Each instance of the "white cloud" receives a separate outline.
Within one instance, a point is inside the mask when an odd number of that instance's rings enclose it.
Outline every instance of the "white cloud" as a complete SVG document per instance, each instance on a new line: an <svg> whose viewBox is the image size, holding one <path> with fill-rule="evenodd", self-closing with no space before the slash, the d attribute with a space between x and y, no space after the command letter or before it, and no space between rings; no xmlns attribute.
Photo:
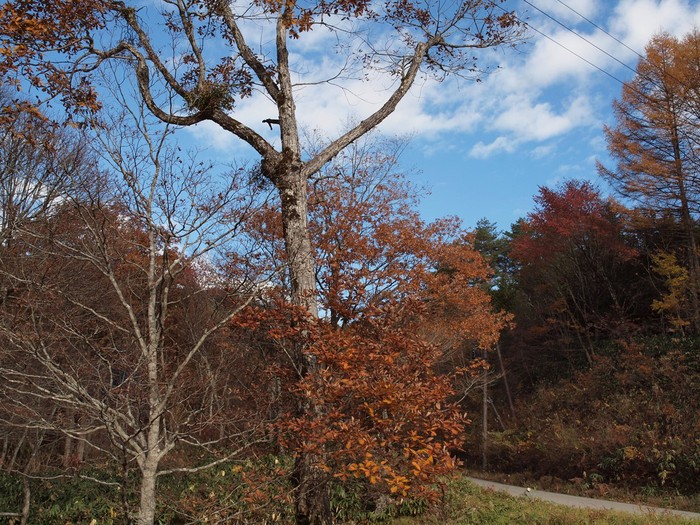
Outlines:
<svg viewBox="0 0 700 525"><path fill-rule="evenodd" d="M556 171L557 174L562 175L567 178L575 177L576 174L580 174L583 170L583 167L579 164L561 164ZM559 184L562 180L562 176L557 176L552 179L548 179L547 186L555 186Z"/></svg>
<svg viewBox="0 0 700 525"><path fill-rule="evenodd" d="M548 102L538 102L521 95L511 95L501 101L499 113L493 118L487 127L499 133L499 137L489 143L479 142L471 148L470 155L476 158L486 158L498 153L511 153L524 143L547 141L580 127L587 126L597 123L587 97L580 96L567 103L558 111ZM540 158L552 152L553 145L535 147L532 153L535 158Z"/></svg>
<svg viewBox="0 0 700 525"><path fill-rule="evenodd" d="M537 103L515 96L513 101L505 101L510 106L494 119L494 127L499 130L508 131L515 136L524 141L542 141L567 132L576 127L590 123L591 110L586 97L579 97L573 100L563 112L557 113L549 102L541 102Z"/></svg>
<svg viewBox="0 0 700 525"><path fill-rule="evenodd" d="M469 153L471 157L481 159L487 158L497 153L503 152L512 153L515 149L516 145L515 141L504 136L500 136L490 143L479 142L472 147Z"/></svg>
<svg viewBox="0 0 700 525"><path fill-rule="evenodd" d="M642 54L649 40L654 34L665 31L677 36L681 36L700 25L700 6L683 0L620 0L614 10L613 17L610 23L611 32L633 49Z"/></svg>
<svg viewBox="0 0 700 525"><path fill-rule="evenodd" d="M534 4L543 11L562 21L569 22L575 22L580 21L579 13L589 19L596 16L600 7L600 0L569 0L565 3L555 0L537 0ZM533 15L539 15L539 12L530 7Z"/></svg>
<svg viewBox="0 0 700 525"><path fill-rule="evenodd" d="M531 151L531 156L536 159L541 159L546 157L550 155L554 150L554 146L550 144L548 145L544 145L536 147Z"/></svg>
<svg viewBox="0 0 700 525"><path fill-rule="evenodd" d="M205 121L192 126L187 127L186 130L193 138L200 145L222 151L235 149L240 146L240 141L230 133L224 130L214 123L209 121Z"/></svg>

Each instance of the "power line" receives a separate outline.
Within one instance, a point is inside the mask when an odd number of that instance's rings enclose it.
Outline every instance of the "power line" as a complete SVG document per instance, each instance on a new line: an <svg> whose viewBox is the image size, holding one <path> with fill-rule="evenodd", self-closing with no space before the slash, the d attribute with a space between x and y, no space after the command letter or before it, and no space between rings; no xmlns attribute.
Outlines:
<svg viewBox="0 0 700 525"><path fill-rule="evenodd" d="M634 69L627 64L600 47L589 39L578 33L574 30L548 13L533 4L527 0L523 0L523 2L530 6L573 34L593 47L631 71L636 72ZM567 48L570 52L583 59L582 57L571 50ZM542 32L536 31L544 36ZM585 61L592 65L590 61ZM562 3L562 5L568 6Z"/></svg>
<svg viewBox="0 0 700 525"><path fill-rule="evenodd" d="M561 0L555 0L560 4L567 8L574 13L597 29L620 44L643 60L647 59L637 51L629 46L623 41L616 37L600 26L573 8Z"/></svg>
<svg viewBox="0 0 700 525"><path fill-rule="evenodd" d="M514 16L518 21L535 32L568 52L619 83L636 91L641 95L648 98L648 95L641 93L628 83L589 60L549 35L538 29L528 22L515 15ZM533 4L528 0L522 0L527 4L553 21L603 53L634 73L637 74L636 70L608 52L602 49L594 43L548 13ZM569 6L561 0L556 0L562 5L566 7L586 21L609 36L639 57L643 61L648 63L655 68L659 67L652 63L647 58L630 47L622 41L609 33L577 11ZM664 74L668 76L673 80L681 84L683 83L670 72L664 70ZM513 14L498 4L494 3L493 5L502 11L509 14ZM656 87L662 89L663 87L656 83L653 79L649 79Z"/></svg>
<svg viewBox="0 0 700 525"><path fill-rule="evenodd" d="M624 81L594 63L552 37L538 29L528 22L523 20L500 5L496 3L492 4L506 14L513 14L518 21L522 24L553 43L565 50L597 70L623 85L625 85ZM545 12L532 4L527 0L523 1L568 30L575 34L591 45L598 47L562 23L557 20L551 15ZM613 59L629 68L628 66L605 51L601 50Z"/></svg>
<svg viewBox="0 0 700 525"><path fill-rule="evenodd" d="M545 38L564 49L581 60L623 85L626 83L611 73L605 70L579 54L553 38L539 30L530 24L524 22L526 26Z"/></svg>
<svg viewBox="0 0 700 525"><path fill-rule="evenodd" d="M556 44L565 49L572 54L590 65L638 94L649 101L654 102L649 95L637 89L634 85L625 82L588 60L584 58L574 51L551 37L543 33L533 26L523 22L534 31ZM577 11L561 0L557 0L558 3L564 6L605 34L639 57L641 62L645 62L655 69L661 69L657 65L651 62L647 57L642 55L622 41ZM553 16L534 5L528 0L523 0L523 2L529 5L547 17L588 43L628 69L637 75L637 71L602 49L558 20ZM664 69L661 73L679 84L684 83L671 72ZM684 132L683 134L687 140L696 146L700 146L700 142L693 136L691 136ZM695 126L695 122L693 122L686 116L679 114L677 116L681 122ZM655 78L646 78L657 88L662 90L666 89Z"/></svg>
<svg viewBox="0 0 700 525"><path fill-rule="evenodd" d="M582 14L561 0L555 0L560 4L567 8L597 29L602 32L633 53L640 58L640 61L645 62L654 68L659 68L655 64L651 63L647 57L642 55L634 49L629 46L623 41L616 37ZM664 71L663 73L679 84L684 83L676 77L672 72ZM522 0L552 19L556 22L562 24L549 15L530 3L528 0ZM604 51L604 53L620 63L622 62ZM626 67L631 70L636 74L638 72L625 64L622 64ZM662 87L652 81L658 88Z"/></svg>

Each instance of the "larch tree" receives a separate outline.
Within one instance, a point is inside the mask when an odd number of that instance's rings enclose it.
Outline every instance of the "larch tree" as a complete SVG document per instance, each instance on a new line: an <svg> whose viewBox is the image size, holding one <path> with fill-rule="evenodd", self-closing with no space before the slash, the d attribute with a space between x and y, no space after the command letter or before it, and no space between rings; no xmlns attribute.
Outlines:
<svg viewBox="0 0 700 525"><path fill-rule="evenodd" d="M700 56L700 34L692 33L682 40L665 34L656 35L646 48L646 54L638 63L635 77L623 86L622 97L614 103L615 125L605 128L609 151L616 164L615 168L608 168L599 163L599 172L622 196L638 203L640 207L654 211L659 217L670 214L675 218L684 237L685 245L685 259L689 274L688 287L691 328L695 333L700 332L700 298L698 286L700 282L700 264L695 224L700 202L700 167L697 156L700 136L697 132L700 102L700 84L696 69Z"/></svg>
<svg viewBox="0 0 700 525"><path fill-rule="evenodd" d="M118 61L137 78L141 97L152 113L170 125L185 126L211 121L251 146L261 156L262 174L274 184L280 196L291 296L315 318L318 314L313 256L307 218L307 180L338 153L386 119L424 71L439 78L477 71L476 50L515 43L522 31L517 16L503 7L505 0L416 1L410 2L396 0L374 3L367 0L303 2L268 0L236 3L217 0L170 0L148 5L130 1L85 0L81 1L11 0L0 7L0 73L7 83L22 78L36 89L63 101L73 114L99 108L99 96L92 76L107 61ZM307 159L302 155L296 97L301 87L325 82L343 86L344 80L362 78L374 72L382 73L394 83L377 109ZM298 458L297 517L299 523L328 523L330 519L327 490L321 485L322 472L313 456ZM322 77L305 75L303 44L310 31L330 31L337 44L336 51L347 57L342 66ZM276 112L264 121L279 128L279 142L271 141L259 130L260 120L245 122L238 112L241 100L255 92L262 92ZM317 369L316 359L301 346L297 351L307 373ZM261 27L269 32L270 38L261 37ZM323 410L308 404L301 410Z"/></svg>

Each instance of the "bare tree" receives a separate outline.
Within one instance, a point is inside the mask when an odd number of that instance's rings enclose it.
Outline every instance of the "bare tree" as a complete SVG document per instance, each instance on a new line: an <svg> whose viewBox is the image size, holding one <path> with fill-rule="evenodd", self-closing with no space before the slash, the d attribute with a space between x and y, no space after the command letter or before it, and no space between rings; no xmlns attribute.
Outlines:
<svg viewBox="0 0 700 525"><path fill-rule="evenodd" d="M29 113L19 112L4 121L0 131L0 214L0 234L5 244L13 231L24 219L30 219L50 206L60 194L71 173L80 157L81 145L64 130L58 130L43 120ZM5 91L0 91L0 106L9 108L14 104Z"/></svg>
<svg viewBox="0 0 700 525"><path fill-rule="evenodd" d="M123 106L123 113L95 124L95 142L102 159L83 166L93 180L70 193L46 215L23 225L17 231L17 249L7 256L15 259L1 269L4 278L24 289L14 315L2 315L0 331L4 351L0 364L0 394L14 416L4 424L56 431L109 457L128 470L134 462L140 475L140 497L136 517L139 524L154 523L157 478L174 471L161 468L162 461L177 445L193 451L196 464L181 466L188 471L209 467L238 455L258 437L256 423L223 396L226 383L211 372L230 362L236 347L215 345L211 342L254 297L258 283L242 278L225 282L215 274L216 250L235 251L238 231L262 198L247 187L245 169L216 180L211 166L184 157L171 145L169 126L156 131L139 104ZM225 432L210 432L224 422Z"/></svg>

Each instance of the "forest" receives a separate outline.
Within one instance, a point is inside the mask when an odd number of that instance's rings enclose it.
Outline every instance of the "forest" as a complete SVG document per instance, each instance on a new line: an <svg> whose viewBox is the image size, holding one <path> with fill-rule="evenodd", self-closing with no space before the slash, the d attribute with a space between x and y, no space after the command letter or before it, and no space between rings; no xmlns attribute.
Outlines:
<svg viewBox="0 0 700 525"><path fill-rule="evenodd" d="M314 525L375 522L401 515L417 515L441 505L447 481L467 468L545 476L603 487L614 484L695 494L700 470L700 289L700 257L696 241L700 180L695 174L700 106L700 34L655 36L614 106L615 124L602 130L613 163L597 167L609 193L590 180L569 180L533 195L533 210L503 233L487 217L469 227L453 216L425 222L418 209L423 190L413 184L401 160L409 142L376 132L421 75L476 74L476 51L516 45L525 38L525 25L502 2L468 1L451 5L390 2L382 9L368 2L257 2L249 6L213 1L168 0L158 9L95 0L57 2L12 0L0 6L0 516L12 523L290 523ZM355 49L328 83L372 69L396 80L384 103L364 120L350 121L336 138L302 128L297 121L295 46L315 30L362 41L376 25L396 32L387 49ZM256 160L219 162L180 143L183 128L210 122L253 149ZM257 91L265 93L279 117L244 123L237 104ZM272 36L265 49L255 48L246 33L250 20L268 23Z"/></svg>
<svg viewBox="0 0 700 525"><path fill-rule="evenodd" d="M694 116L698 33L692 33L681 39L659 34L649 44L633 81L624 85L621 97L614 102L615 124L603 130L614 166L597 165L601 181L608 183L618 198L603 195L592 182L570 180L555 188L542 187L534 199L534 210L501 235L487 219L476 227L475 248L491 262L493 271L490 291L495 307L513 313L515 326L501 335L499 361L491 360L501 383L494 393L499 421L490 423L496 432L491 449L493 467L534 471L542 475L602 484L621 482L641 486L649 483L687 493L697 493L698 457L698 369L698 298L697 193L697 124Z"/></svg>

